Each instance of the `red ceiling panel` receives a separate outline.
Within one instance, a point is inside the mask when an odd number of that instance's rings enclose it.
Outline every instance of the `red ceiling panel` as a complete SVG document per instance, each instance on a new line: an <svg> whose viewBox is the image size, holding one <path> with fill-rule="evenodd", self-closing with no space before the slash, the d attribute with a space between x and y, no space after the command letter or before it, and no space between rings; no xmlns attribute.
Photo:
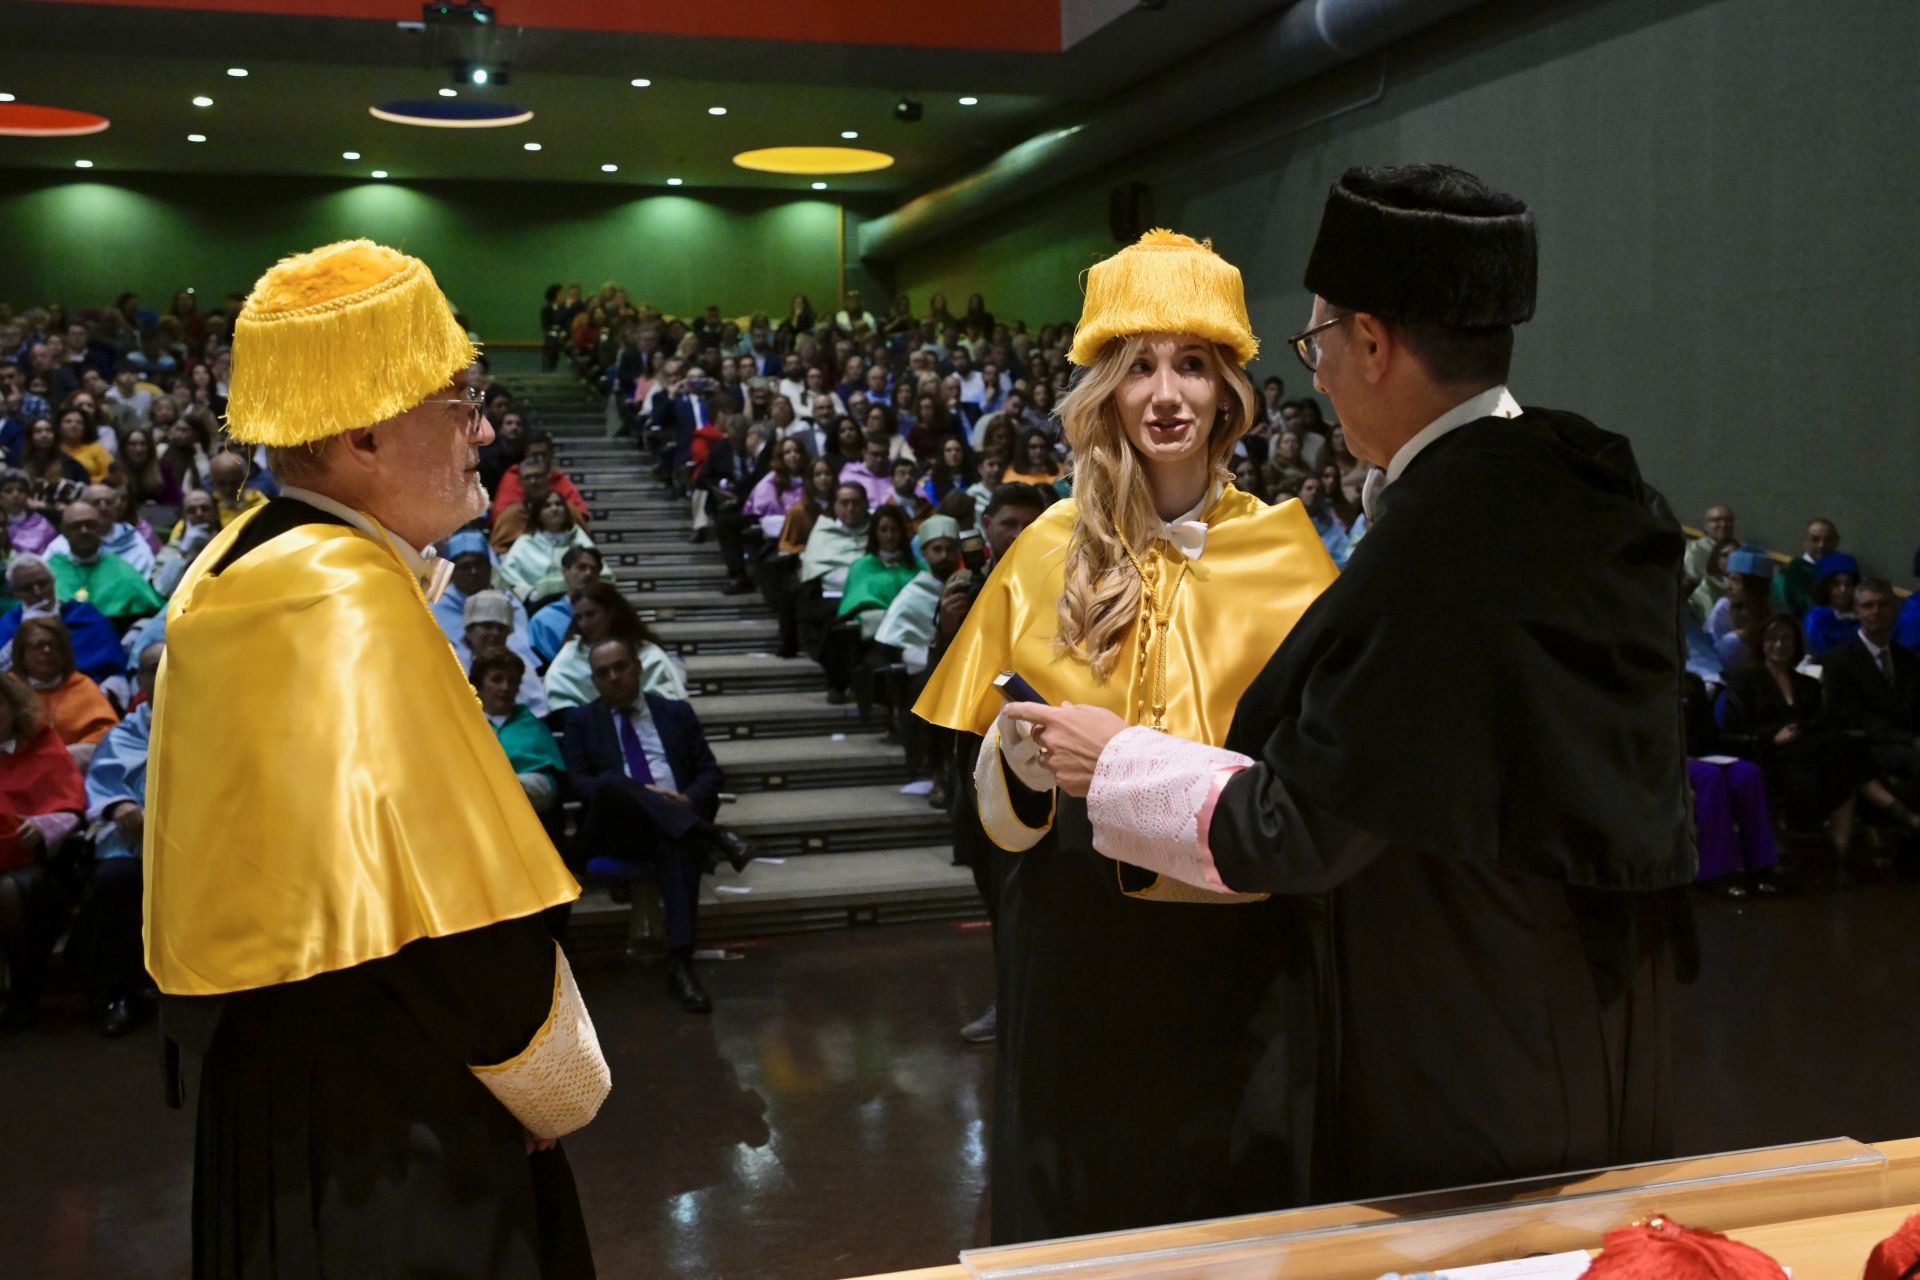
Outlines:
<svg viewBox="0 0 1920 1280"><path fill-rule="evenodd" d="M635 0L493 0L500 25L644 34L1023 52L1058 53L1062 47L1059 0L965 0L964 4L929 0L728 0L720 5L635 4ZM70 4L389 21L419 20L421 5L403 0L149 0L134 6L122 0L55 0Z"/></svg>

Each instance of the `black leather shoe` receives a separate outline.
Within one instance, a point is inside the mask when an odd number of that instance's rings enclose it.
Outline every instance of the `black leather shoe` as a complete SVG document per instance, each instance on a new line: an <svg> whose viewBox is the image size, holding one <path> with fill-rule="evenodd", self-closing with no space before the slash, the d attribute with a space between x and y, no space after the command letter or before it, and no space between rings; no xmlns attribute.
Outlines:
<svg viewBox="0 0 1920 1280"><path fill-rule="evenodd" d="M708 530L703 528L692 533L688 540L689 544L701 544L708 540Z"/></svg>
<svg viewBox="0 0 1920 1280"><path fill-rule="evenodd" d="M133 1027L137 1017L130 1000L123 998L112 1001L107 1007L101 1026L101 1033L104 1037L113 1038L123 1035Z"/></svg>
<svg viewBox="0 0 1920 1280"><path fill-rule="evenodd" d="M829 705L837 706L846 705L850 699L847 690L828 688L826 695L826 700Z"/></svg>
<svg viewBox="0 0 1920 1280"><path fill-rule="evenodd" d="M736 596L748 594L755 590L754 584L749 579L731 579L727 585L722 588L722 594L728 596Z"/></svg>
<svg viewBox="0 0 1920 1280"><path fill-rule="evenodd" d="M733 868L735 872L741 872L754 858L750 842L743 837L723 827L716 826L714 830L713 841L718 851Z"/></svg>
<svg viewBox="0 0 1920 1280"><path fill-rule="evenodd" d="M711 1013L712 1002L694 971L690 961L683 958L675 958L669 962L666 978L669 993L675 1002L684 1010L691 1013Z"/></svg>

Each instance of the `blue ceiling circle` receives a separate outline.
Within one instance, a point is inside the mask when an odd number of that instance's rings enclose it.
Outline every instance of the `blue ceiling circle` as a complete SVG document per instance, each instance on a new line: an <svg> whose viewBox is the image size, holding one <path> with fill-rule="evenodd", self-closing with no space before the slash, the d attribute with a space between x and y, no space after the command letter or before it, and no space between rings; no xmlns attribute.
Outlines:
<svg viewBox="0 0 1920 1280"><path fill-rule="evenodd" d="M377 118L394 123L428 127L459 128L486 128L516 125L532 120L534 112L514 104L445 99L394 100L368 109Z"/></svg>

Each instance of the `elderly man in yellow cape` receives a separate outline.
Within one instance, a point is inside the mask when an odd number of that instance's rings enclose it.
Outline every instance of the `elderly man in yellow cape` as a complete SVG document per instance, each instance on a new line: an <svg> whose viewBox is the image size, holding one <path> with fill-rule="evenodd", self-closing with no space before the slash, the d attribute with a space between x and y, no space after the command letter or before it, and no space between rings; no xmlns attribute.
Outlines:
<svg viewBox="0 0 1920 1280"><path fill-rule="evenodd" d="M608 1071L567 964L541 917L579 893L520 788L427 602L425 548L486 510L475 455L492 434L464 380L475 353L424 263L363 240L283 260L259 280L236 324L229 418L236 440L266 444L283 495L229 525L199 557L173 597L153 720L146 847L146 949L169 1034L201 1058L194 1202L194 1274L199 1277L316 1276L575 1277L594 1273L572 1177L553 1140L589 1121L608 1090Z"/></svg>

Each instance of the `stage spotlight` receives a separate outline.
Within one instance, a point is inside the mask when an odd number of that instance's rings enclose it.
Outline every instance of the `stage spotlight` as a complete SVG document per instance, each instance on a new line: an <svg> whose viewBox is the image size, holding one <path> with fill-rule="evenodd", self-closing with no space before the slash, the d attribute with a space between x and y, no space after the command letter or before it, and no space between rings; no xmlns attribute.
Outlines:
<svg viewBox="0 0 1920 1280"><path fill-rule="evenodd" d="M903 123L912 123L919 122L924 114L924 106L920 101L902 98L896 105L893 113L896 120Z"/></svg>

